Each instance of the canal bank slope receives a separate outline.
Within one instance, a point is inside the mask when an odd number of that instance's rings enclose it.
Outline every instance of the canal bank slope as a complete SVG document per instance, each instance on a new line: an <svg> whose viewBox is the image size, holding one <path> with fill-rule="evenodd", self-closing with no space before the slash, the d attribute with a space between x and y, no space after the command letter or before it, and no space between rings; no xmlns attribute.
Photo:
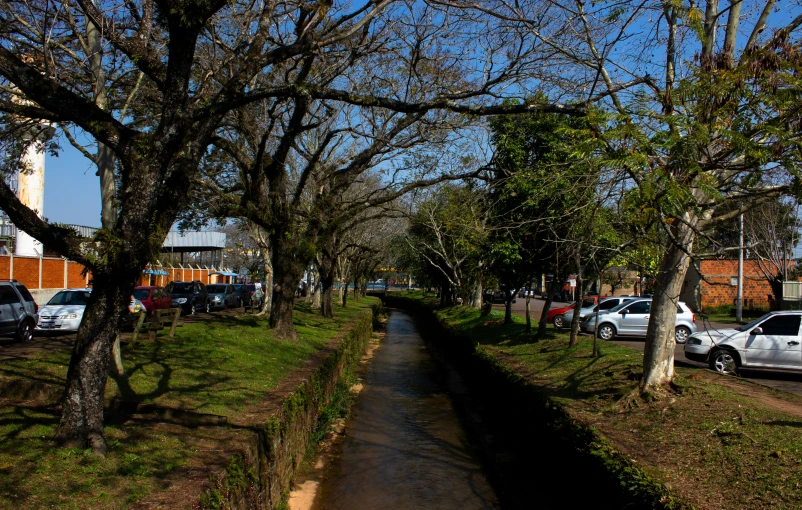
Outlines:
<svg viewBox="0 0 802 510"><path fill-rule="evenodd" d="M533 344L520 320L506 326L500 313L485 317L466 307L436 308L436 300L416 294L387 296L386 304L413 312L425 337L460 369L475 398L481 400L491 433L484 439L486 461L497 474L496 488L502 501L537 501L540 494L535 482L543 477L566 492L587 491L598 495L597 508L801 508L802 490L797 482L802 476L802 442L797 439L802 422L802 398L707 371L678 369L675 392L656 401L644 402L625 398L637 387L643 355L613 344L603 343L600 358L591 358L591 342L583 340L576 348L567 349L568 335L550 330L546 340Z"/></svg>

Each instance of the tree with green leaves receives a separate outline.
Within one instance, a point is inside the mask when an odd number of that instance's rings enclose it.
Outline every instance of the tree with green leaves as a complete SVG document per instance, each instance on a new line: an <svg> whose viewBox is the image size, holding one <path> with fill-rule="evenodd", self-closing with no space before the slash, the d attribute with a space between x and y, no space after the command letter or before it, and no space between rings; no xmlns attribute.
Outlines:
<svg viewBox="0 0 802 510"><path fill-rule="evenodd" d="M276 113L277 134L265 140L279 142L268 151L264 167L276 174L284 173L289 149L311 121L309 112L326 110L322 103L353 106L364 119L393 112L406 119L424 117L431 112L447 110L472 115L536 110L583 113L583 107L570 107L554 102L510 108L496 103L510 83L529 79L521 73L536 57L535 47L509 47L503 23L476 23L476 17L432 11L430 7L382 0L358 5L286 1L248 2L213 0L115 0L99 3L86 0L13 0L0 4L0 147L5 169L19 167L19 155L32 146L48 150L55 144L50 126L58 122L64 136L87 137L113 155L117 195L104 212L103 226L91 247L71 231L41 219L0 178L0 205L16 226L60 254L88 267L95 285L72 353L57 438L67 444L107 451L103 429L103 398L112 344L119 330L119 320L142 269L155 258L167 233L201 181L200 165L233 112L256 104ZM269 230L275 261L291 266L291 254L274 241L293 232ZM277 303L286 312L289 276L275 267L283 291ZM276 314L278 334L294 335L286 313ZM277 218L288 215L284 198L268 203ZM270 191L276 197L290 190L279 177ZM495 57L498 51L508 56L501 66ZM90 28L95 33L89 40L79 36ZM397 31L400 22L415 29ZM443 39L451 51L441 52ZM494 40L489 47L476 42Z"/></svg>
<svg viewBox="0 0 802 510"><path fill-rule="evenodd" d="M487 233L487 206L484 192L470 185L449 183L427 192L410 216L408 232L403 238L407 262L404 267L409 272L412 268L419 277L426 275L430 281L440 288L442 304L453 304L458 296L467 302L470 298L476 283L481 279L482 261L487 257L484 249Z"/></svg>

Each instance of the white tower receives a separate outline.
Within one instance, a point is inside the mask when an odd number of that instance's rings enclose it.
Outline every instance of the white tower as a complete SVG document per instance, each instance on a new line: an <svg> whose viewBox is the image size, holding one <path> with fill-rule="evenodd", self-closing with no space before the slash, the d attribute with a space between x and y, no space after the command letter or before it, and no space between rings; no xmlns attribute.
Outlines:
<svg viewBox="0 0 802 510"><path fill-rule="evenodd" d="M43 219L45 155L44 151L39 151L35 143L28 148L23 160L27 169L18 173L18 199L25 205L37 213L39 217ZM18 228L15 243L15 256L41 256L43 252L43 244Z"/></svg>

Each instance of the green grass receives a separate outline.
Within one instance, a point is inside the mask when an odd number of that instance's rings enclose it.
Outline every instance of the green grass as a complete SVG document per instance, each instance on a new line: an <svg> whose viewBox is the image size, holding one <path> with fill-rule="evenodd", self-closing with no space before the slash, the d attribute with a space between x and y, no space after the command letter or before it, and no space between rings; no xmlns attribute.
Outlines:
<svg viewBox="0 0 802 510"><path fill-rule="evenodd" d="M745 324L754 318L760 317L769 311L768 309L762 309L758 308L754 309L744 309L743 314L743 319L740 323L736 320L734 311L735 307L731 305L722 305L714 307L706 307L703 313L706 320L728 324Z"/></svg>
<svg viewBox="0 0 802 510"><path fill-rule="evenodd" d="M294 369L299 366L375 302L373 297L350 303L346 309L335 307L335 320L323 319L305 303L296 304L294 319L300 339L296 342L276 341L267 327L267 320L253 316L221 317L213 321L185 325L177 330L176 339L161 338L155 342L143 341L123 348L123 359L130 387L140 401L160 406L223 416L231 420L260 400ZM105 428L110 451L104 460L84 450L57 448L51 439L58 421L58 413L54 406L42 403L3 406L0 410L0 508L123 508L165 485L164 478L199 454L199 445L205 440L215 440L215 433L206 429L201 433L192 428L156 425L129 420L113 420ZM63 385L70 353L59 350L31 360L14 360L0 364L0 376L31 379L47 383ZM106 393L107 398L121 396L121 390L110 378ZM230 435L229 428L216 429Z"/></svg>
<svg viewBox="0 0 802 510"><path fill-rule="evenodd" d="M523 319L515 317L513 324L504 325L501 313L486 318L466 307L436 309L437 316L454 332L520 374L565 407L576 419L597 429L656 479L666 484L687 502L700 508L745 509L802 509L802 442L799 438L802 425L802 397L701 370L678 368L674 391L652 401L632 400L631 396L642 370L642 354L638 351L606 342L601 343L601 357L592 358L592 339L583 336L576 347L568 349L568 334L549 328L549 338L536 343L524 331ZM418 295L408 295L434 305L436 300Z"/></svg>

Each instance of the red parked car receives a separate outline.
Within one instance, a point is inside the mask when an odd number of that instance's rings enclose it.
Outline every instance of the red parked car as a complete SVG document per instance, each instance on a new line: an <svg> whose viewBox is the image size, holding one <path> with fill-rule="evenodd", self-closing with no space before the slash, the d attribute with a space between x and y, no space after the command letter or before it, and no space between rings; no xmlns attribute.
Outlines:
<svg viewBox="0 0 802 510"><path fill-rule="evenodd" d="M134 297L141 302L148 312L150 312L156 309L164 309L171 308L172 304L170 295L164 288L156 286L137 286L134 291Z"/></svg>
<svg viewBox="0 0 802 510"><path fill-rule="evenodd" d="M563 324L564 314L568 311L573 309L575 303L572 303L565 307L550 309L547 315L547 322L553 323L555 327L560 328L564 326ZM594 306L599 300L599 296L588 296L583 301L582 308ZM607 296L602 296L603 298Z"/></svg>

